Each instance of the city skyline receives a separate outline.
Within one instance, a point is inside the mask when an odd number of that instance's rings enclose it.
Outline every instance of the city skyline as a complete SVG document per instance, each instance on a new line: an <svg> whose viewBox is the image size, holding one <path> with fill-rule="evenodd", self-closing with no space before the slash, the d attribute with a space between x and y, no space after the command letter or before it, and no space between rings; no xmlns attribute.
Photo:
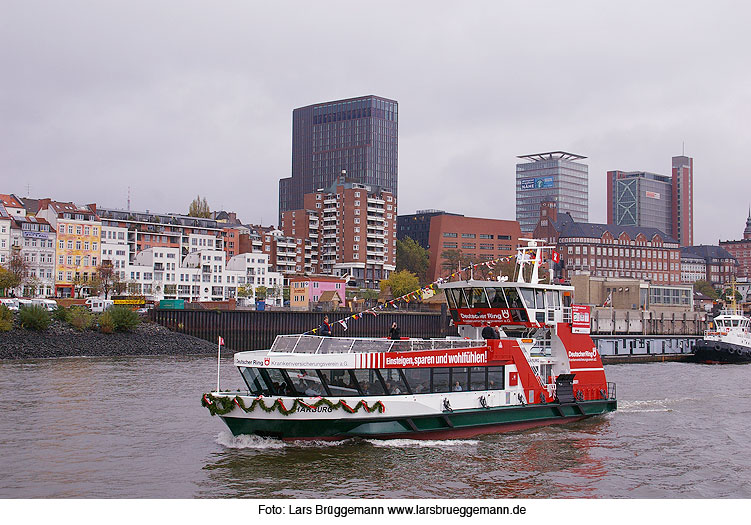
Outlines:
<svg viewBox="0 0 751 525"><path fill-rule="evenodd" d="M744 100L749 74L740 67L749 38L740 26L746 6L663 4L645 20L644 5L610 6L583 3L576 11L550 2L531 6L482 4L483 17L449 4L432 4L431 10L398 5L399 17L357 6L348 7L348 14L304 7L291 13L274 6L255 7L230 2L208 9L176 2L129 4L128 9L72 2L33 13L26 3L11 4L5 11L0 38L0 61L7 78L0 105L4 122L0 163L4 191L22 196L100 203L112 208L126 208L129 188L132 209L185 212L196 193L206 196L212 209L233 209L249 223L277 223L278 180L291 175L291 110L320 101L374 94L399 101L400 213L435 207L475 217L514 219L515 156L532 151L564 150L585 152L589 167L590 221L605 222L606 172L615 168L669 174L671 157L682 153L695 159L694 244L716 243L719 238L741 238L733 229L745 218L749 205L744 189L745 150L742 134L750 110ZM325 14L340 30L317 35L310 54L301 52ZM639 26L640 40L609 38L612 34ZM672 39L664 28L681 26L681 39ZM339 64L352 64L343 75L333 74ZM337 23L360 15L363 24ZM577 29L560 39L563 26ZM394 38L378 38L385 28ZM425 21L417 31L411 21ZM199 41L195 34L214 35Z"/></svg>

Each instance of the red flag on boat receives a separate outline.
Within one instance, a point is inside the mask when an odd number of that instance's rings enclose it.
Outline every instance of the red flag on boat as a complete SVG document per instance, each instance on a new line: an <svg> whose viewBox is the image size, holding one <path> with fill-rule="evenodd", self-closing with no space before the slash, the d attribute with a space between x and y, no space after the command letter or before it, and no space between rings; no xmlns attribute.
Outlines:
<svg viewBox="0 0 751 525"><path fill-rule="evenodd" d="M560 261L560 254L556 251L552 251L552 257L551 255L552 261L556 264L558 264Z"/></svg>
<svg viewBox="0 0 751 525"><path fill-rule="evenodd" d="M223 346L225 345L223 337L219 336L218 340L218 344L221 346Z"/></svg>

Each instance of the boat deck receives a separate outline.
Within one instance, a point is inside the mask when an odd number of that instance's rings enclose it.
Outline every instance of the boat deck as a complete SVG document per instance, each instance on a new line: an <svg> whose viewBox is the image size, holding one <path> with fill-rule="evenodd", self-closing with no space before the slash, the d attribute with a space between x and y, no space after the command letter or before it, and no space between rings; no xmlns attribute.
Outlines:
<svg viewBox="0 0 751 525"><path fill-rule="evenodd" d="M275 340L269 352L283 354L339 354L421 351L485 347L487 342L483 339L479 340L459 339L419 339L415 338L395 340L383 338L361 338L333 337L309 335L278 335Z"/></svg>

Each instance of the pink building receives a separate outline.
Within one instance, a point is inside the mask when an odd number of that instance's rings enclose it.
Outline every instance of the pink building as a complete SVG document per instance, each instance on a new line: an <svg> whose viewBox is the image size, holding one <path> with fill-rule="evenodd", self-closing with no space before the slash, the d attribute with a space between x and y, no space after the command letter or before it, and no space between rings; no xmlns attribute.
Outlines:
<svg viewBox="0 0 751 525"><path fill-rule="evenodd" d="M326 276L296 276L290 278L290 307L300 309L308 309L320 301L324 292L334 292L339 296L340 304L345 304L346 281L340 277Z"/></svg>

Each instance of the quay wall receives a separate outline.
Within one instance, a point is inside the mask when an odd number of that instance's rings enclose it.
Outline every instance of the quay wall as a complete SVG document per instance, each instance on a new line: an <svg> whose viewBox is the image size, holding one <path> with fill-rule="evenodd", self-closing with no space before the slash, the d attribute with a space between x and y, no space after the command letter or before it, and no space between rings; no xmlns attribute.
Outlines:
<svg viewBox="0 0 751 525"><path fill-rule="evenodd" d="M376 315L364 314L360 319L350 319L353 314L339 311L323 312L299 312L283 310L261 311L179 310L166 310L154 309L148 314L151 320L175 332L189 335L216 343L220 336L224 339L226 348L236 351L256 350L269 348L277 335L299 334L318 328L327 314L332 325L332 335L352 337L387 337L393 321L399 326L402 337L435 338L457 335L456 329L449 326L449 318L445 310L439 313L427 312L380 312ZM347 329L335 322L345 319Z"/></svg>

